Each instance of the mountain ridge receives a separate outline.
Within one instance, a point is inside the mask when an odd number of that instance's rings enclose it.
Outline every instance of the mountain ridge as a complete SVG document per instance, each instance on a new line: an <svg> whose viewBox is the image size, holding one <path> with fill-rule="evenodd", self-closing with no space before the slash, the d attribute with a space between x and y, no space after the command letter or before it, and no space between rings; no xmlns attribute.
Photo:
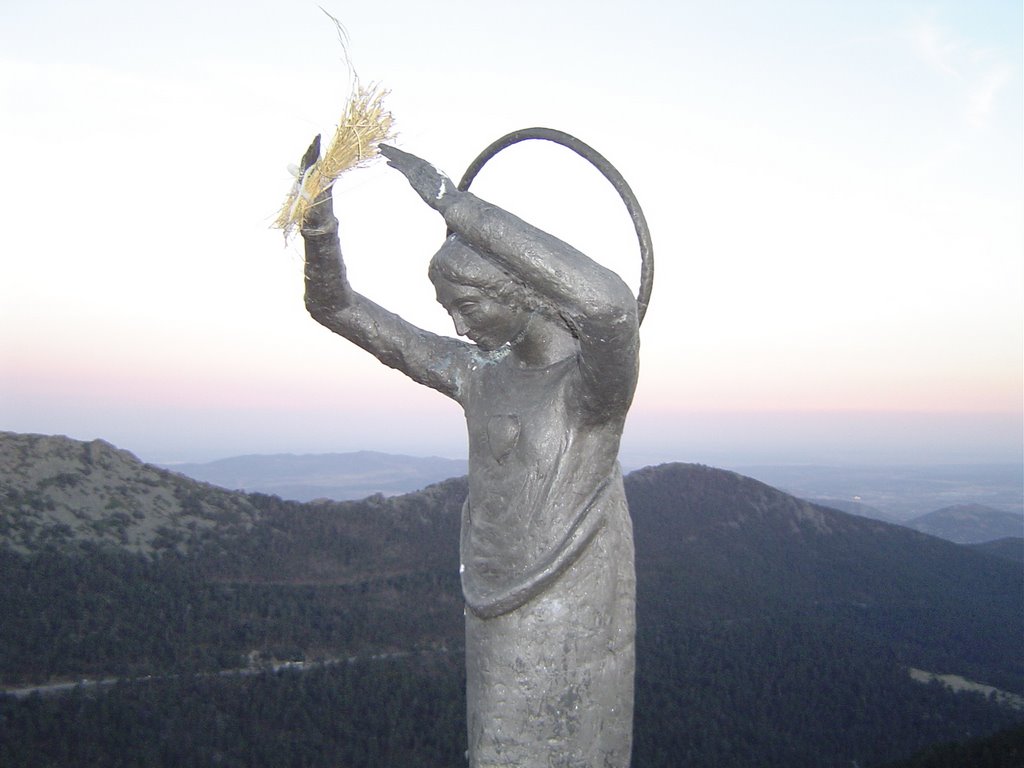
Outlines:
<svg viewBox="0 0 1024 768"><path fill-rule="evenodd" d="M1021 720L1019 713L979 696L915 682L908 670L958 677L1019 695L1024 693L1021 565L916 531L813 504L741 474L696 464L670 463L631 472L625 479L636 541L638 634L636 764L667 767L692 754L694 765L790 767L891 760L936 742L974 738ZM0 475L0 615L0 679L9 684L88 676L173 674L244 667L248 658L291 660L393 657L399 651L461 648L463 606L458 581L458 532L467 479L456 477L403 496L300 503L264 494L234 493L154 468L107 444L70 442L65 459L25 472L26 457L1 464L23 475L16 490ZM102 492L90 509L79 508L62 536L43 533L58 526L47 506L72 505L60 492L82 493L84 482ZM161 527L180 535L173 546L135 546L143 531ZM179 507L146 510L156 483ZM126 509L123 530L113 535L109 516ZM308 686L329 685L334 671L310 675ZM198 682L184 693L183 683L167 696L204 695ZM130 709L135 705L115 689L104 696ZM153 514L159 526L135 519L135 511ZM74 715L54 702L59 723ZM459 706L448 701L445 716L458 717ZM85 479L60 483L52 479L71 474ZM447 725L435 738L462 731ZM457 681L446 679L444 691L458 690ZM289 697L305 695L288 686Z"/></svg>

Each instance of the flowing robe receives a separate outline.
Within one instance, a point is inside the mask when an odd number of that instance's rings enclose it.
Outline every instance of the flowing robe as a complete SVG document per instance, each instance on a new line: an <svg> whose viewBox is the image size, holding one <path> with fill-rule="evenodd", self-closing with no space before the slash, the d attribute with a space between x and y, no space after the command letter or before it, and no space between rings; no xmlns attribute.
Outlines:
<svg viewBox="0 0 1024 768"><path fill-rule="evenodd" d="M622 768L629 764L632 726L635 614L632 530L616 456L624 413L610 414L605 422L591 423L577 407L582 383L577 357L571 357L543 369L521 369L504 360L479 366L467 379L463 400L469 433L470 487L463 514L461 542L462 580L466 603L466 637L469 750L471 768Z"/></svg>

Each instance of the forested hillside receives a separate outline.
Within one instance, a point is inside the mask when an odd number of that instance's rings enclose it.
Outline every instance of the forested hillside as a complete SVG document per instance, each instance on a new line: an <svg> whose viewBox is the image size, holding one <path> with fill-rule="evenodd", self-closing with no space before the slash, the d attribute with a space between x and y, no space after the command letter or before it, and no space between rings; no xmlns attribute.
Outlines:
<svg viewBox="0 0 1024 768"><path fill-rule="evenodd" d="M1018 537L1011 537L983 543L972 545L972 549L994 556L1000 557L1024 565L1024 538Z"/></svg>
<svg viewBox="0 0 1024 768"><path fill-rule="evenodd" d="M458 524L466 482L456 478L407 496L300 505L264 495L233 494L158 471L117 452L116 477L104 479L103 462L38 465L23 450L0 476L0 616L0 679L8 689L88 678L104 684L0 697L0 765L461 766L465 747L462 681L462 604L458 580ZM638 664L635 766L868 766L909 756L930 745L979 738L1024 721L1024 711L986 696L914 681L909 669L951 674L1024 696L1022 565L899 527L814 506L734 473L693 465L667 465L634 472L626 480L636 537L638 572ZM189 501L183 513L132 505L124 541L90 534L110 501L79 505L54 494L58 474L84 474L96 488L125 486ZM141 532L163 526L180 533L174 546L140 546ZM67 457L108 449L68 441ZM56 511L77 522L58 536L45 533L60 523Z"/></svg>

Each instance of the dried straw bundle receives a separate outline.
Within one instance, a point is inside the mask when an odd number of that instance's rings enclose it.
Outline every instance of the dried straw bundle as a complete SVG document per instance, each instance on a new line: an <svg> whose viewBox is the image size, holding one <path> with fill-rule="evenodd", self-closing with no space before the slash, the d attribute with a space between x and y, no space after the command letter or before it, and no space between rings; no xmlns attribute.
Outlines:
<svg viewBox="0 0 1024 768"><path fill-rule="evenodd" d="M293 169L296 180L273 226L283 230L286 239L302 226L312 202L344 172L373 160L378 156L378 143L392 139L393 116L382 105L388 92L375 85L364 87L356 83L330 144L320 160L309 167Z"/></svg>

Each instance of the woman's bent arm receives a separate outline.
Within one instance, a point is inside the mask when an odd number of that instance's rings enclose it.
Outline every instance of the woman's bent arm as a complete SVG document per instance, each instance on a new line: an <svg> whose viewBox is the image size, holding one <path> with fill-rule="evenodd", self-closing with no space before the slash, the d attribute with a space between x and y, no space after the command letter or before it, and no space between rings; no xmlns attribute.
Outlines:
<svg viewBox="0 0 1024 768"><path fill-rule="evenodd" d="M475 347L455 339L434 334L419 328L355 292L348 283L338 237L338 222L333 213L329 190L317 200L302 231L305 244L305 302L308 311L316 321L368 351L383 363L404 373L414 380L457 400L461 397L463 376L475 354Z"/></svg>

